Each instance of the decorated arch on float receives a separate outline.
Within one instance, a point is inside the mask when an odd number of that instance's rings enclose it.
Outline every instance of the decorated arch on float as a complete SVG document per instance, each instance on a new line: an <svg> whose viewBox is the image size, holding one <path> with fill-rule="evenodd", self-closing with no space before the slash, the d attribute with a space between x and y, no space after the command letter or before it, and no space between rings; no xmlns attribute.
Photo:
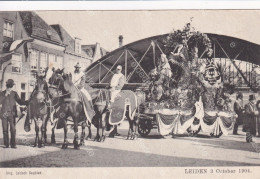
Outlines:
<svg viewBox="0 0 260 179"><path fill-rule="evenodd" d="M236 116L232 110L232 101L230 97L236 90L248 90L255 91L259 90L259 85L260 45L236 38L216 34L202 33L194 29L188 22L182 30L174 30L169 34L151 37L131 43L113 51L100 59L87 68L86 72L87 80L93 87L104 88L109 83L117 65L123 65L122 73L125 75L127 82L124 89L141 90L146 93L146 101L141 107L141 112L138 116L141 120L139 127L139 133L146 136L155 125L159 126L159 131L162 135L166 135L170 133L176 134L180 134L187 131L192 134L196 134L200 131L206 132L214 136L227 135L233 128L234 120Z"/></svg>

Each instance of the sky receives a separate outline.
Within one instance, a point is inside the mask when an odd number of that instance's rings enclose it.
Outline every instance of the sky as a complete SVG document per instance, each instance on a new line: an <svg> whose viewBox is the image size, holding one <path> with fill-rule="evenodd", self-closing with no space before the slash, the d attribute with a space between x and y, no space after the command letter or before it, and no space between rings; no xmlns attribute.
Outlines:
<svg viewBox="0 0 260 179"><path fill-rule="evenodd" d="M36 11L49 25L54 24L61 24L71 36L82 39L82 45L87 44L94 44L98 41L102 47L109 51L116 49L119 45L118 38L119 34L124 36L123 43L124 45L141 39L170 32L174 29L182 29L187 22L190 22L190 18L193 17L192 24L198 32L212 33L231 36L243 39L255 43L260 44L260 10L178 10L150 11L146 10L144 11Z"/></svg>

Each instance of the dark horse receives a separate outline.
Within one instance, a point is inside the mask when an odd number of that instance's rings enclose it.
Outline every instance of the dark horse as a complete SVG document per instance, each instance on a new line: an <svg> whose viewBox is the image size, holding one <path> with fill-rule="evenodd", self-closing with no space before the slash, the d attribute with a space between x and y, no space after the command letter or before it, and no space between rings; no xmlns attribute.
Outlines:
<svg viewBox="0 0 260 179"><path fill-rule="evenodd" d="M28 109L28 113L26 118L27 122L31 119L33 119L35 123L35 127L36 135L34 146L35 148L38 145L39 148L44 146L46 142L47 138L46 129L47 124L50 110L47 104L48 95L48 86L46 81L45 80L45 76L40 76L36 75L36 84L35 88L32 93L29 104ZM41 137L39 137L39 131L41 131ZM43 140L44 137L44 142Z"/></svg>
<svg viewBox="0 0 260 179"><path fill-rule="evenodd" d="M113 125L117 125L111 119L118 116L119 112L121 114L120 118L124 119L124 115L128 119L129 123L129 129L128 138L133 139L137 137L136 129L137 124L134 115L140 103L144 102L144 100L140 100L144 95L139 96L128 90L123 90L120 94L118 98L117 98L119 103L115 103L111 105L111 110L106 110L106 104L109 99L109 90L105 89L95 89L91 87L87 84L85 84L85 89L90 93L94 105L95 115L92 120L89 121L97 128L97 134L94 140L99 142L105 140L106 136L107 127ZM54 97L58 95L57 91L62 91L63 96L67 94L65 93L70 93L74 90L76 97L79 93L79 91L74 89L73 84L71 81L71 75L66 74L60 75L55 71L50 79L50 83L54 83L59 88L51 88L49 89L51 97ZM67 99L66 103L61 103L61 105L64 105L70 101L71 104L73 97L67 96L72 99ZM83 110L82 103L78 101L78 105L81 105L79 109ZM117 104L120 104L122 101L122 105L118 107ZM115 111L120 108L122 111ZM130 94L130 96L126 96L126 94ZM116 122L120 123L122 120ZM127 99L131 97L133 99ZM101 134L99 133L101 128ZM59 108L62 109L62 106ZM84 111L81 112L84 114ZM65 98L66 96L62 97Z"/></svg>
<svg viewBox="0 0 260 179"><path fill-rule="evenodd" d="M64 142L62 146L63 150L67 148L69 143L67 138L68 126L67 127L68 118L71 117L73 121L74 135L74 139L73 143L75 149L80 149L80 145L84 145L85 132L85 128L88 124L86 120L83 104L82 103L79 89L73 84L71 79L71 75L67 74L63 74L63 70L57 70L59 71L54 71L49 81L51 85L49 88L49 93L51 98L54 99L59 99L57 105L58 103L58 108L54 114L54 118L58 118L58 125L60 124L64 129ZM79 124L82 128L82 130L80 144L78 142L79 137L78 134L78 128ZM52 140L53 140L54 134L53 132L52 136Z"/></svg>

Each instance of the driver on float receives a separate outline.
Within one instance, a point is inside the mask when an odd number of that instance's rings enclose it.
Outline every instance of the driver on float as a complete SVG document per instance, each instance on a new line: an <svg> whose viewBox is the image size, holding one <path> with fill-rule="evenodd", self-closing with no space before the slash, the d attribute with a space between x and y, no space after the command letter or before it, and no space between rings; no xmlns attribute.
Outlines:
<svg viewBox="0 0 260 179"><path fill-rule="evenodd" d="M85 73L79 69L81 69L81 67L79 63L78 63L74 66L75 68L75 69L72 75L72 81L75 86L79 89L82 95L82 97L84 101L85 105L90 104L91 109L92 107L92 111L94 114L92 100L91 96L88 91L84 88L85 84L85 79L86 81ZM90 117L91 119L92 113L90 116L90 112L88 110L88 114Z"/></svg>
<svg viewBox="0 0 260 179"><path fill-rule="evenodd" d="M110 99L110 104L113 103L117 95L119 94L125 83L125 77L122 73L122 66L120 65L118 65L116 69L116 72L112 77L110 84L110 96L111 94Z"/></svg>

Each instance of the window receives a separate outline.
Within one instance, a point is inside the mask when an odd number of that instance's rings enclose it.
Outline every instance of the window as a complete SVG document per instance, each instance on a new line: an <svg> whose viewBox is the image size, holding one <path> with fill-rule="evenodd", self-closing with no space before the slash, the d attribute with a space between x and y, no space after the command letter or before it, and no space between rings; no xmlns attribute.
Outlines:
<svg viewBox="0 0 260 179"><path fill-rule="evenodd" d="M22 58L21 54L13 54L12 57L12 72L14 72L21 73L22 59Z"/></svg>
<svg viewBox="0 0 260 179"><path fill-rule="evenodd" d="M49 63L48 64L50 65L48 65L50 68L55 67L56 69L55 65L56 61L56 59L55 55L51 54L49 54Z"/></svg>
<svg viewBox="0 0 260 179"><path fill-rule="evenodd" d="M31 70L37 70L38 68L38 60L39 56L38 53L39 55L38 51L35 50L32 50L31 54L30 52L30 62Z"/></svg>
<svg viewBox="0 0 260 179"><path fill-rule="evenodd" d="M47 61L47 54L42 52L40 54L40 70L45 70L47 67L48 66Z"/></svg>
<svg viewBox="0 0 260 179"><path fill-rule="evenodd" d="M21 83L21 89L24 90L25 90L26 86L26 84L25 83Z"/></svg>
<svg viewBox="0 0 260 179"><path fill-rule="evenodd" d="M57 61L56 62L57 68L58 68L62 69L63 67L63 57L59 56L57 56Z"/></svg>
<svg viewBox="0 0 260 179"><path fill-rule="evenodd" d="M14 27L13 23L6 21L4 23L3 36L13 38L13 35Z"/></svg>

